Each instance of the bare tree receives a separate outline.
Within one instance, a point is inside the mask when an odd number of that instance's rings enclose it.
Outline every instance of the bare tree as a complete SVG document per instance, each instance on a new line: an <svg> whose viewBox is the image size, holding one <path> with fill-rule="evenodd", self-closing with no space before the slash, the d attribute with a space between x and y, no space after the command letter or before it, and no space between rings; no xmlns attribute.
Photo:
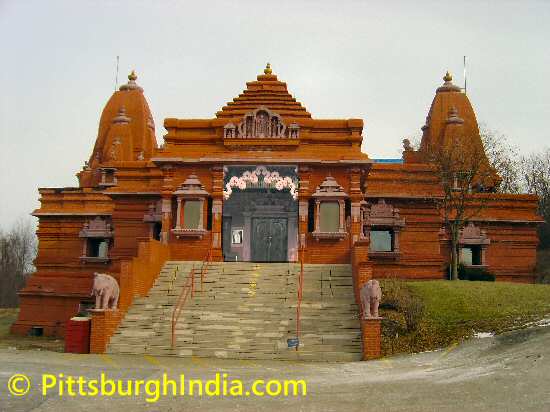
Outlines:
<svg viewBox="0 0 550 412"><path fill-rule="evenodd" d="M521 159L518 148L510 143L506 136L482 125L480 128L480 133L485 152L491 167L496 170L501 179L497 191L501 193L521 193L523 189L521 182Z"/></svg>
<svg viewBox="0 0 550 412"><path fill-rule="evenodd" d="M541 153L535 153L523 158L521 164L522 180L527 192L538 195L538 207L540 215L544 218L545 223L539 226L539 230L540 248L546 248L550 247L550 149L547 149Z"/></svg>
<svg viewBox="0 0 550 412"><path fill-rule="evenodd" d="M495 179L495 172L489 165L483 147L478 144L471 144L477 139L469 139L462 136L458 136L434 147L428 148L429 159L435 167L441 180L443 195L439 205L443 215L445 228L450 233L451 251L450 261L451 269L451 279L458 280L459 250L459 241L460 231L468 221L480 213L489 196L481 193L492 189Z"/></svg>
<svg viewBox="0 0 550 412"><path fill-rule="evenodd" d="M37 241L33 226L29 220L18 220L13 226L9 232L5 233L0 232L0 307L15 307L18 303L18 298L17 293L24 285L29 274L34 270L33 261L36 255L37 247Z"/></svg>

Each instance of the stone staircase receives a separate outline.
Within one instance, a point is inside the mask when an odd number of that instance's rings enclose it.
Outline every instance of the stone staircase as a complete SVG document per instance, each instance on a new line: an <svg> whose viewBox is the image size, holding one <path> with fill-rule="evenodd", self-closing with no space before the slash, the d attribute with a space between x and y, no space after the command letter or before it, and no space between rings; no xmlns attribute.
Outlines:
<svg viewBox="0 0 550 412"><path fill-rule="evenodd" d="M361 359L361 333L353 291L350 265L304 265L304 283L301 310L300 350L288 349L287 339L296 337L296 321L297 287L300 265L291 263L270 263L216 262L209 264L202 293L200 289L200 276L195 277L196 293L194 299L188 299L180 315L176 330L176 347L171 349L171 318L173 309L190 270L194 267L200 272L201 262L167 262L147 297L136 299L109 344L108 353L145 353L154 355L190 356L247 359L296 359L322 361L352 361Z"/></svg>

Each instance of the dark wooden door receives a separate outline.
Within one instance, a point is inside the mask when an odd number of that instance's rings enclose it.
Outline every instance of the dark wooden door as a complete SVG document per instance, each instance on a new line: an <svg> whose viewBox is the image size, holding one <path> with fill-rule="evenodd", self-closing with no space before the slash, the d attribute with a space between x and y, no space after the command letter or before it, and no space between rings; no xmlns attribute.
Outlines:
<svg viewBox="0 0 550 412"><path fill-rule="evenodd" d="M287 218L252 218L252 241L251 245L252 253L252 260L258 262L282 262L287 261Z"/></svg>

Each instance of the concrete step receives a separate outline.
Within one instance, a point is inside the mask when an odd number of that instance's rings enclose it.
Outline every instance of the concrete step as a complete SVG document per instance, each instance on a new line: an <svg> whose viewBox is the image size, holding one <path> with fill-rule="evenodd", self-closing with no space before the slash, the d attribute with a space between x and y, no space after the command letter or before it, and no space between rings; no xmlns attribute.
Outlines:
<svg viewBox="0 0 550 412"><path fill-rule="evenodd" d="M200 276L195 277L195 296L189 298L182 310L175 329L176 347L171 349L172 313L188 279L190 269L200 270L201 262L172 262L165 264L147 296L137 298L112 338L108 350L113 353L145 353L174 356L194 356L253 359L352 360L359 360L361 356L361 335L352 285L351 265L304 265L303 300L301 304L301 346L299 351L287 347L286 340L295 336L298 279L301 265L290 263L264 264L240 262L210 263L201 285Z"/></svg>

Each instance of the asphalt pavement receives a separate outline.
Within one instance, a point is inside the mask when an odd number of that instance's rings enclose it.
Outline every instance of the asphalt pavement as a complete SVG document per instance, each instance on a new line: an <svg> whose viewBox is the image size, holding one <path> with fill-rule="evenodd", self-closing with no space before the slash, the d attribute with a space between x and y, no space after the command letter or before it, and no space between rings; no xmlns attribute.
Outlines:
<svg viewBox="0 0 550 412"><path fill-rule="evenodd" d="M461 344L437 351L396 357L367 362L333 363L155 357L144 355L76 355L34 350L20 351L12 348L0 349L0 411L279 411L550 411L550 326L533 326L528 328L493 337L475 338ZM301 385L295 397L290 386L290 396L268 396L282 390L284 380L306 382L306 394ZM105 380L120 381L125 395L108 396L110 387ZM96 380L99 387L102 373L105 379L103 396L94 395L91 381ZM194 386L194 393L190 396L188 383L192 379L203 380ZM76 380L81 377L82 388L75 382L69 392L68 376ZM137 379L143 381L139 395L135 393ZM134 393L129 394L125 385L129 379ZM253 394L251 389L255 381L257 393L265 396ZM27 377L28 381L21 377L11 378L18 374ZM203 396L197 395L202 384Z"/></svg>

